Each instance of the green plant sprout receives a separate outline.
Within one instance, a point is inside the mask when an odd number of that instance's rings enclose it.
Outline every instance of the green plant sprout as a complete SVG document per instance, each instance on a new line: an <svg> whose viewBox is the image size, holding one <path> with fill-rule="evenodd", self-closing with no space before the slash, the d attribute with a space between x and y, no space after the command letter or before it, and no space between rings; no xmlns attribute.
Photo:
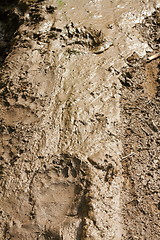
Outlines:
<svg viewBox="0 0 160 240"><path fill-rule="evenodd" d="M58 6L58 7L62 8L65 4L62 0L56 0L56 2Z"/></svg>

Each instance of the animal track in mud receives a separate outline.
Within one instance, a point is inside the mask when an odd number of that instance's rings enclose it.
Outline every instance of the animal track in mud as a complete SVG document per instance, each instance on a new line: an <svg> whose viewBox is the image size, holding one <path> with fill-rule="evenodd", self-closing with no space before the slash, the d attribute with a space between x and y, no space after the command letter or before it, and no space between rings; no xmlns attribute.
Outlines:
<svg viewBox="0 0 160 240"><path fill-rule="evenodd" d="M75 27L73 23L70 23L72 24L68 24L65 28L64 35L64 40L66 40L67 41L67 45L76 44L81 44L82 46L85 45L91 48L96 47L100 45L104 42L104 37L102 32L94 29L88 29L85 27L81 28L79 27ZM71 40L71 42L69 42L70 38ZM66 39L65 37L66 35Z"/></svg>
<svg viewBox="0 0 160 240"><path fill-rule="evenodd" d="M76 46L79 47L82 52L86 51L90 51L96 54L101 53L108 49L109 47L113 45L111 41L106 40L104 35L101 30L99 30L91 28L74 26L75 25L71 22L70 24L66 25L63 29L59 28L52 27L49 33L48 32L48 37L51 39L60 39L62 47L68 46L68 53L70 54L74 54L78 53L78 50L70 49ZM41 39L43 39L43 36L40 36Z"/></svg>
<svg viewBox="0 0 160 240"><path fill-rule="evenodd" d="M73 177L74 178L78 177L80 171L81 161L79 159L68 154L61 154L58 160L53 160L53 162L55 169L56 170L58 174L60 174L65 178Z"/></svg>
<svg viewBox="0 0 160 240"><path fill-rule="evenodd" d="M66 223L70 224L70 221L73 217L83 219L84 215L86 216L88 211L88 201L85 196L85 178L81 175L86 175L82 171L81 161L76 157L69 154L62 154L59 156L55 156L53 161L51 165L47 167L45 164L44 169L39 169L35 174L33 178L32 182L30 186L30 204L33 206L31 215L33 215L32 219L36 224L40 225L40 229L39 233L37 232L41 238L48 239L52 239L61 240L60 230L60 226L65 228L64 219L68 219ZM81 226L77 227L81 229ZM78 235L81 233L77 233Z"/></svg>
<svg viewBox="0 0 160 240"><path fill-rule="evenodd" d="M75 27L73 23L69 24L65 27L64 33L61 34L61 36L64 40L65 41L67 46L75 45L80 45L84 47L86 47L94 53L98 53L96 54L103 52L109 48L112 44L112 43L106 40L102 32L102 31L90 28L82 27Z"/></svg>

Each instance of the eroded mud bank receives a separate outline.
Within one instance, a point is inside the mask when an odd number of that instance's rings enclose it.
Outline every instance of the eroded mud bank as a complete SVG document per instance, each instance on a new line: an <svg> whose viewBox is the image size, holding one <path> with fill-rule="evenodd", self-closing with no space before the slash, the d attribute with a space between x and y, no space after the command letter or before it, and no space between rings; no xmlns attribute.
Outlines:
<svg viewBox="0 0 160 240"><path fill-rule="evenodd" d="M0 51L2 52L1 67L0 94L1 99L0 106L1 128L0 143L1 161L0 165L1 187L1 230L0 235L1 239L23 239L88 240L159 239L158 231L159 209L158 191L159 103L159 62L158 58L148 62L147 58L159 51L159 7L156 1L123 1L42 1L26 1L22 0L9 5L2 1L0 8L2 14L0 18L0 41L4 44Z"/></svg>

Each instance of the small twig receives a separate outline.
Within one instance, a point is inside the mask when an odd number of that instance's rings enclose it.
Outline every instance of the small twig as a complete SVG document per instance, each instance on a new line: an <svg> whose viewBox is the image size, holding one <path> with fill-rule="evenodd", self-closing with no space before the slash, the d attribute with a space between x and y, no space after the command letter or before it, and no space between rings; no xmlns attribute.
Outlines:
<svg viewBox="0 0 160 240"><path fill-rule="evenodd" d="M159 57L160 57L160 52L155 54L151 56L150 55L147 59L147 62L149 62Z"/></svg>
<svg viewBox="0 0 160 240"><path fill-rule="evenodd" d="M124 159L128 157L136 154L137 153L132 152L131 153L121 158L122 159Z"/></svg>

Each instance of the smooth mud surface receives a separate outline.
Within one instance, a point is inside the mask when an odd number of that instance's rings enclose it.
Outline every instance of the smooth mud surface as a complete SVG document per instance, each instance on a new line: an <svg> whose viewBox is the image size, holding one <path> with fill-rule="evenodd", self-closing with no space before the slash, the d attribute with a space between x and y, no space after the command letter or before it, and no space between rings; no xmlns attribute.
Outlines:
<svg viewBox="0 0 160 240"><path fill-rule="evenodd" d="M0 6L0 60L1 68L0 91L0 184L1 188L0 205L1 209L0 224L0 239L5 240L137 240L156 240L160 239L159 212L160 208L159 195L159 152L160 144L159 131L160 83L159 74L160 70L159 59L160 27L160 5L158 1L139 0L135 1L86 0L78 1L68 0L28 1L1 1Z"/></svg>

